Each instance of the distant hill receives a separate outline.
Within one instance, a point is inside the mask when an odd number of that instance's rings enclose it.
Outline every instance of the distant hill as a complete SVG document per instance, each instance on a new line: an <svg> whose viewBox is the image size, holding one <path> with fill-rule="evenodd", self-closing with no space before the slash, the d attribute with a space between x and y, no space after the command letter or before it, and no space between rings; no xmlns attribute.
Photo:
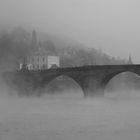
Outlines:
<svg viewBox="0 0 140 140"><path fill-rule="evenodd" d="M71 67L86 65L97 65L118 64L125 64L126 60L117 59L117 58L110 56L109 56L100 50L98 50L94 48L88 48L88 46L86 46L74 40L57 35L53 35L49 33L37 32L37 38L38 46L40 46L49 51L52 51L53 54L60 56L60 62L62 67L64 67L73 66ZM9 65L13 68L18 66L19 64L19 60L31 54L29 53L33 51L32 44L32 32L30 29L29 31L24 29L25 28L18 27L8 30L0 30L0 54L1 52L0 59L0 67L6 69L4 68L9 69Z"/></svg>
<svg viewBox="0 0 140 140"><path fill-rule="evenodd" d="M63 38L56 35L47 34L40 32L37 33L38 37L38 40L41 42L46 42L46 46L45 44L44 47L47 46L47 40L51 41L56 50L56 55L59 55L61 59L61 66L65 67L69 66L73 66L90 65L102 65L121 64L125 64L127 63L126 60L118 59L112 56L109 56L100 50L100 49L98 50L94 48L88 48L88 46L86 46L78 42L68 38Z"/></svg>

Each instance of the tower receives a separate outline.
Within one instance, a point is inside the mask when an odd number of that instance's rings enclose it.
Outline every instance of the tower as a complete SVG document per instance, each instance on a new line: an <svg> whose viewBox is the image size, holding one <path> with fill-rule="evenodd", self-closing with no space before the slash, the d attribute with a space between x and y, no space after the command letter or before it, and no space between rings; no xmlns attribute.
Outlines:
<svg viewBox="0 0 140 140"><path fill-rule="evenodd" d="M131 57L131 55L129 55L128 64L131 64L129 65L133 64Z"/></svg>
<svg viewBox="0 0 140 140"><path fill-rule="evenodd" d="M32 48L37 48L37 38L36 31L34 29L32 32Z"/></svg>

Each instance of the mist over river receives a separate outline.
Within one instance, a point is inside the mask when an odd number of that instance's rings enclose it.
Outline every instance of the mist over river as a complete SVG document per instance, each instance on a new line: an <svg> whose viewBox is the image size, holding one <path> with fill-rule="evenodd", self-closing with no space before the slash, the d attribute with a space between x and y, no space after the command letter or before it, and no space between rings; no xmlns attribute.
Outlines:
<svg viewBox="0 0 140 140"><path fill-rule="evenodd" d="M103 99L92 98L83 98L82 93L70 92L68 93L64 93L60 95L52 95L54 96L45 95L44 97L36 98L31 97L31 98L5 97L1 97L0 102L0 140L140 140L140 94L138 97L138 93L131 96L127 93L121 96L120 97L121 93L115 93L113 97L111 94L106 94Z"/></svg>

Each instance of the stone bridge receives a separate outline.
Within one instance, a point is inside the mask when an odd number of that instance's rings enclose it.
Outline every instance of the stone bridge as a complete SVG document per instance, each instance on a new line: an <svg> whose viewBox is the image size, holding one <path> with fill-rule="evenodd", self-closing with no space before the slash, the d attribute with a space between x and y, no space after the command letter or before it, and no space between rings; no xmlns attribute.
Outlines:
<svg viewBox="0 0 140 140"><path fill-rule="evenodd" d="M5 74L5 77L13 77L9 79L13 79L12 83L14 83L18 85L18 86L18 87L26 89L28 87L27 86L35 90L38 89L42 89L47 85L53 80L59 76L66 76L71 78L78 83L82 90L83 90L84 96L103 96L104 94L104 90L109 81L115 76L123 72L132 72L138 74L136 75L140 75L140 65L98 65L94 66L90 65L92 66L73 67L69 68L61 68L45 70L34 71L24 70L18 71L13 73ZM19 85L17 84L21 83ZM25 84L21 84L22 83L24 83Z"/></svg>

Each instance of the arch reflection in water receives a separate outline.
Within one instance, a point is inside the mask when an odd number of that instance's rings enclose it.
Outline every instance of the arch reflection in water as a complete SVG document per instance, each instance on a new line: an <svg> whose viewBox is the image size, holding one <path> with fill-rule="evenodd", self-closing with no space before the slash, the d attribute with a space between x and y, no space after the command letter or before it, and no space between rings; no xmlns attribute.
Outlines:
<svg viewBox="0 0 140 140"><path fill-rule="evenodd" d="M140 76L135 73L131 72L125 72L118 74L111 79L107 84L105 88L105 97L111 97L126 98L130 97L135 98L139 97L140 99L140 92L139 94L140 88Z"/></svg>
<svg viewBox="0 0 140 140"><path fill-rule="evenodd" d="M77 82L71 78L67 76L62 75L57 77L56 78L51 81L50 81L48 85L46 85L44 95L58 96L67 97L76 98L80 98L84 96L83 92L81 88Z"/></svg>

